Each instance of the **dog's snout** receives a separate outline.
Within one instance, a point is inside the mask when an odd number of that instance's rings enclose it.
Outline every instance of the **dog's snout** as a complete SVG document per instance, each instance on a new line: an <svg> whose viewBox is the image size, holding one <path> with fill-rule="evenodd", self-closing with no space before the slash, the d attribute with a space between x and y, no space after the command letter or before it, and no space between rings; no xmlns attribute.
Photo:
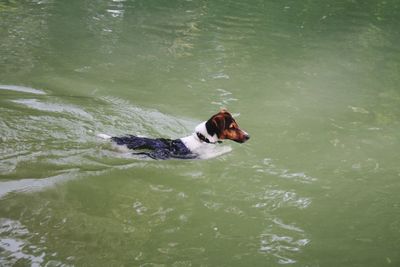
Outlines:
<svg viewBox="0 0 400 267"><path fill-rule="evenodd" d="M241 142L245 142L249 140L250 138L250 136L247 132L243 131L242 130L242 135Z"/></svg>

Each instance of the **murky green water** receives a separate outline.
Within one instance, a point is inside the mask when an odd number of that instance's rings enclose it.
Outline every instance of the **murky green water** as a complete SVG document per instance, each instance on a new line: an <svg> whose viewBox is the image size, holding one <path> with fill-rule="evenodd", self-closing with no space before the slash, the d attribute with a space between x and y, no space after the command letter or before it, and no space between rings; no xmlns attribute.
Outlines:
<svg viewBox="0 0 400 267"><path fill-rule="evenodd" d="M396 1L225 1L43 0L0 0L0 166L0 266L379 266L400 266L400 261L400 47L400 3ZM226 107L236 115L240 126L251 134L252 140L242 145L226 142L233 152L211 160L165 161L139 160L96 138L97 133L122 134L126 133L177 138L190 134L194 126L216 112L221 107Z"/></svg>

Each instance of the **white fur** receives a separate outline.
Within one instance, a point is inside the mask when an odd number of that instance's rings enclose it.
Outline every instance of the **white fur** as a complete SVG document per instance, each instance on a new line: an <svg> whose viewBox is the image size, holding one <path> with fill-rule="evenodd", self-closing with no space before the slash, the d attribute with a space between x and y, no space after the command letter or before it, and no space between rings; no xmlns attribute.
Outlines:
<svg viewBox="0 0 400 267"><path fill-rule="evenodd" d="M200 147L206 144L207 145L211 145L204 142L203 142L198 138L197 133L201 134L213 143L217 142L218 141L218 137L216 135L212 136L209 135L205 126L206 122L202 122L202 123L197 126L196 125L195 132L191 135L180 139L184 144L190 151L194 152Z"/></svg>
<svg viewBox="0 0 400 267"><path fill-rule="evenodd" d="M189 150L193 153L198 154L201 159L213 158L231 151L232 149L227 146L217 146L213 144L219 140L216 134L212 136L208 134L205 124L207 122L203 122L197 126L196 125L195 132L191 135L180 139ZM207 143L202 141L198 138L197 133L200 133L212 143Z"/></svg>
<svg viewBox="0 0 400 267"><path fill-rule="evenodd" d="M194 132L192 135L186 137L180 138L180 139L189 150L193 152L203 145L203 141L202 143L195 133Z"/></svg>

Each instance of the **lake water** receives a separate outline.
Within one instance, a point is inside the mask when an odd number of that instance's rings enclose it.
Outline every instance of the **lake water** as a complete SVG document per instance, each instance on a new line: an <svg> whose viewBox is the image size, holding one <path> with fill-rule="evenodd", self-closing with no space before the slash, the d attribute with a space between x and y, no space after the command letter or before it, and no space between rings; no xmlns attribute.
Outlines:
<svg viewBox="0 0 400 267"><path fill-rule="evenodd" d="M0 266L363 266L400 266L400 3L394 0L376 1L345 0L341 1L250 1L70 0L1 0L0 8ZM153 137L179 138L191 134L195 126L217 112L222 107L228 108L252 138L245 144L224 142L232 151L215 159L157 161L139 159L118 150L95 136L99 133L118 135L129 133Z"/></svg>

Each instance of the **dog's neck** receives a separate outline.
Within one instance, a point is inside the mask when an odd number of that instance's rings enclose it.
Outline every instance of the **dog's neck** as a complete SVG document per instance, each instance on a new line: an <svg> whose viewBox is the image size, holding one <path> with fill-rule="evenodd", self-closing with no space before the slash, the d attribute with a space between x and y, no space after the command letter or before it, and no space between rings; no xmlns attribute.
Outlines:
<svg viewBox="0 0 400 267"><path fill-rule="evenodd" d="M210 143L213 144L217 143L219 139L218 138L217 134L214 133L212 136L208 131L206 126L206 122L202 122L204 123L200 123L195 129L195 133L194 133L198 139L202 142Z"/></svg>
<svg viewBox="0 0 400 267"><path fill-rule="evenodd" d="M192 135L182 138L181 139L181 140L189 150L194 151L200 147L205 144L214 144L218 143L219 140L217 134L211 135L208 132L206 126L206 122L203 122L196 126L194 133Z"/></svg>

